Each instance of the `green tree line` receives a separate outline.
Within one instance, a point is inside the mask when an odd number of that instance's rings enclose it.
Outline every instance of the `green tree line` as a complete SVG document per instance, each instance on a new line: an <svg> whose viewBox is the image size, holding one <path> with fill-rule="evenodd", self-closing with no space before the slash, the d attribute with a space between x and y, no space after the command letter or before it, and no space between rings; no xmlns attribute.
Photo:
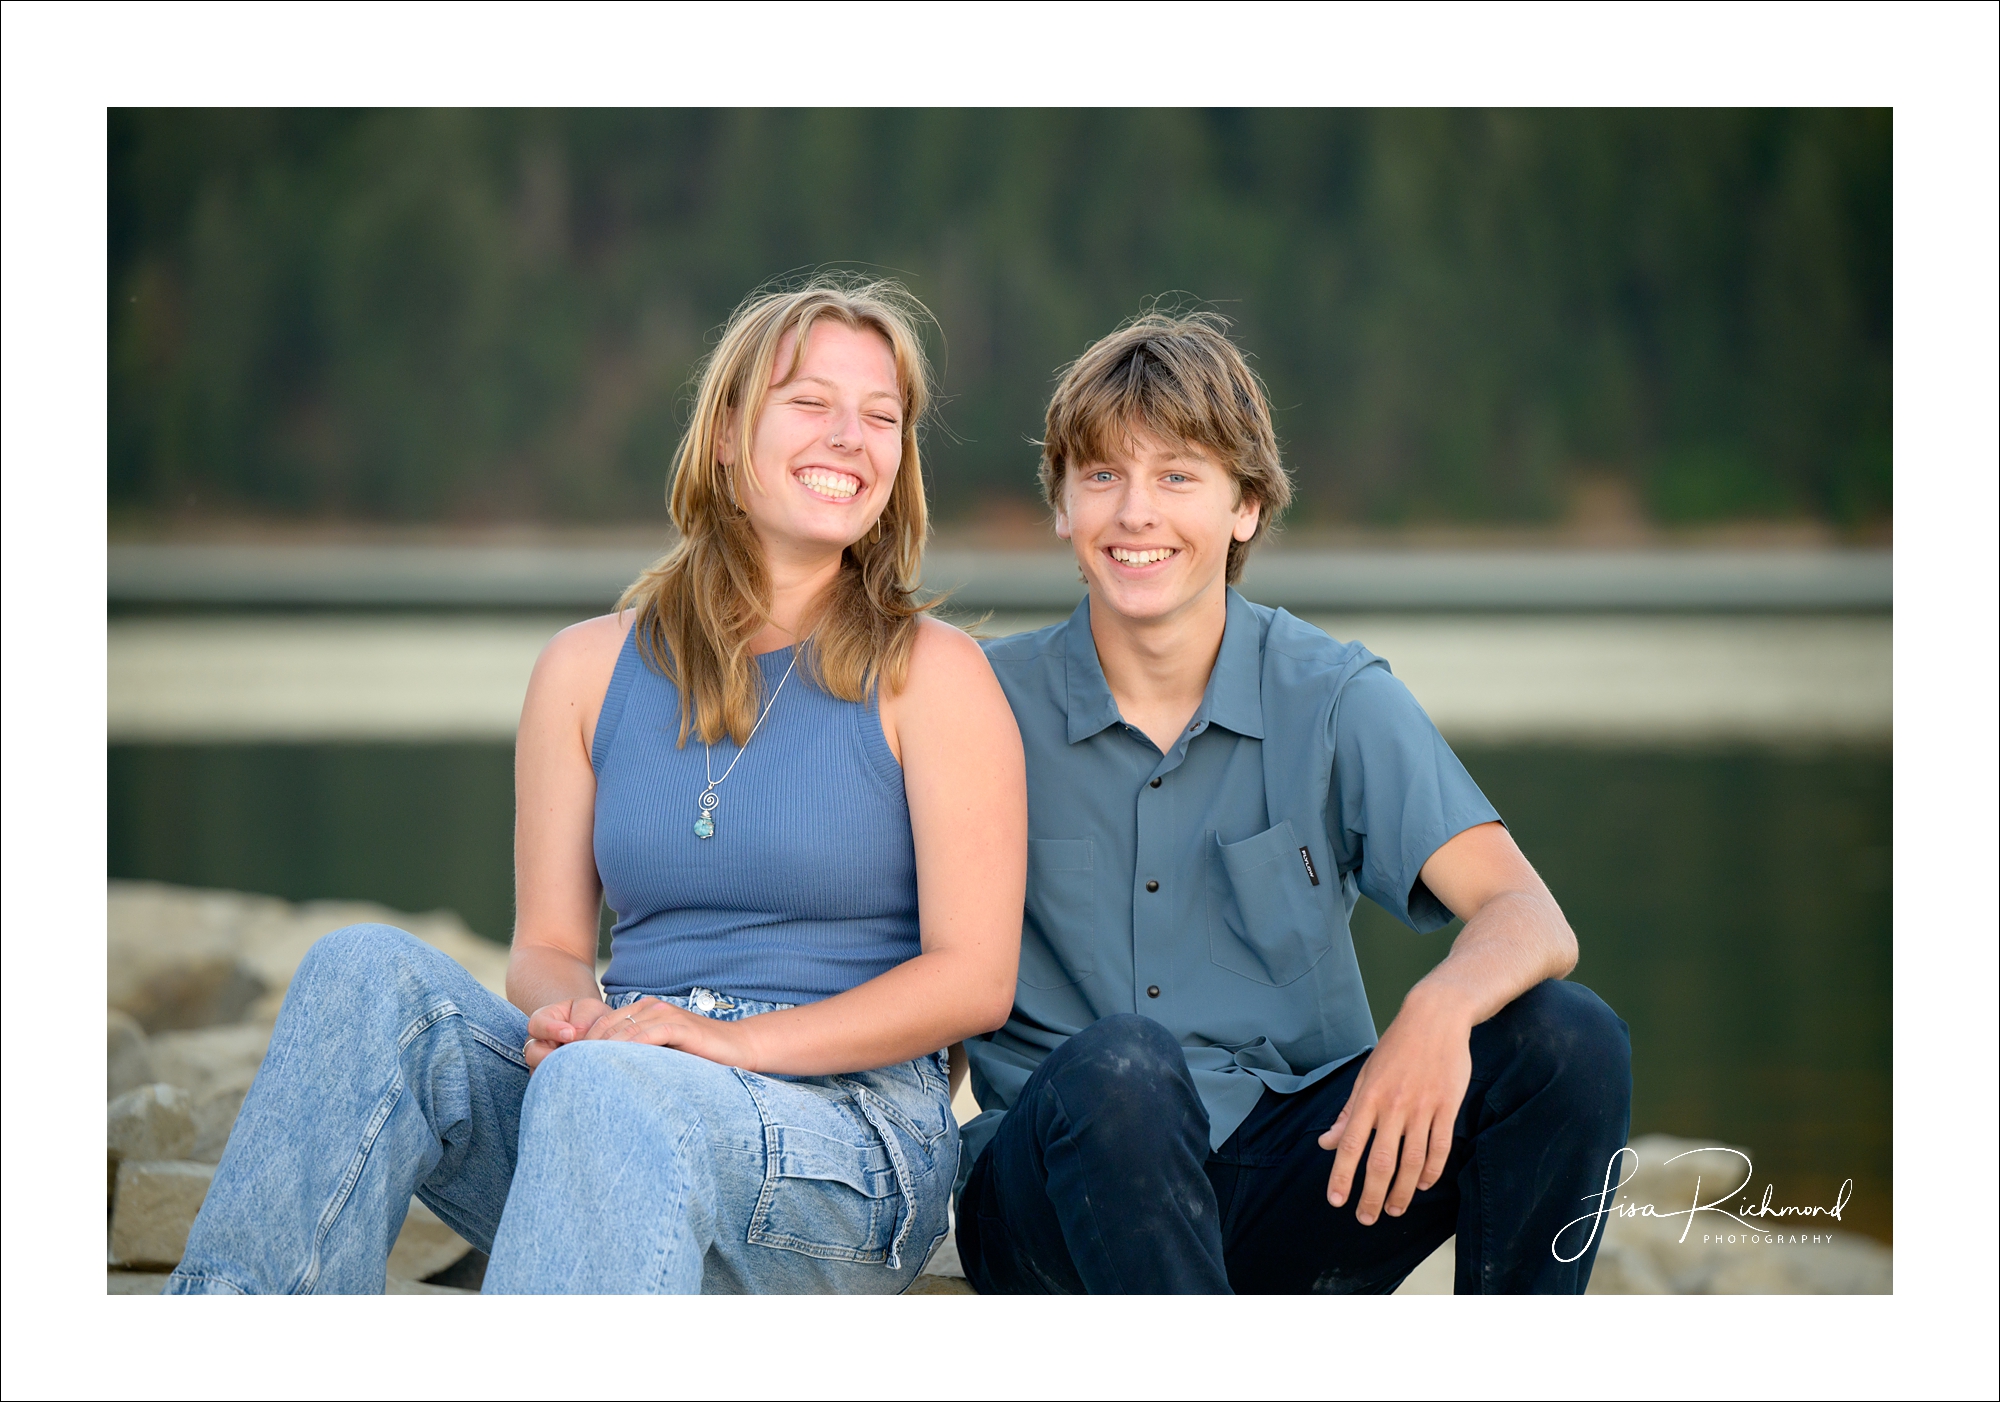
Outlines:
<svg viewBox="0 0 2000 1402"><path fill-rule="evenodd" d="M1662 521L1800 516L1851 525L1887 518L1891 483L1891 122L1882 110L1354 111L1160 110L112 111L109 122L110 490L115 520L210 514L421 521L655 519L694 364L735 302L773 277L833 265L900 275L936 313L945 405L924 459L941 516L968 518L998 498L1029 498L1042 407L1058 366L1158 295L1223 311L1269 386L1306 522L1535 521L1558 515L1577 475L1623 478Z"/></svg>

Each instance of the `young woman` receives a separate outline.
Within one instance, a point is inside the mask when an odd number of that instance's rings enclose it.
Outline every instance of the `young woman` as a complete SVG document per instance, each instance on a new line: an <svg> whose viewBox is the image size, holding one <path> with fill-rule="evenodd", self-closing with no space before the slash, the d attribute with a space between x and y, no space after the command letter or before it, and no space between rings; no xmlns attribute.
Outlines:
<svg viewBox="0 0 2000 1402"><path fill-rule="evenodd" d="M1008 706L977 645L912 602L927 525L916 434L928 394L912 299L892 284L818 284L745 302L706 365L669 494L680 543L628 590L619 612L568 628L546 647L529 684L517 741L517 922L504 1005L449 959L387 926L352 926L321 939L298 972L169 1292L378 1292L412 1191L490 1257L487 1292L892 1292L907 1287L944 1231L959 1149L943 1047L1004 1023L1012 1003L1026 865L1022 745ZM593 972L600 895L618 914L604 987Z"/></svg>

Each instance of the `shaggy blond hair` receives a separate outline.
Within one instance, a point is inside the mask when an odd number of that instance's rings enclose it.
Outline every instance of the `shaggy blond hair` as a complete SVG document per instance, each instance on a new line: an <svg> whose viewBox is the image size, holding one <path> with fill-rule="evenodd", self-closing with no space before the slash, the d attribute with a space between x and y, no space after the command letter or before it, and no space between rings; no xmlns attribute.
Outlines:
<svg viewBox="0 0 2000 1402"><path fill-rule="evenodd" d="M1173 444L1193 444L1213 452L1233 477L1239 496L1257 501L1262 509L1252 540L1229 543L1226 583L1238 583L1248 554L1291 502L1292 485L1282 464L1264 388L1226 332L1228 322L1216 313L1152 311L1139 315L1090 347L1063 371L1047 411L1039 476L1045 502L1059 513L1067 470L1104 462L1140 429Z"/></svg>
<svg viewBox="0 0 2000 1402"><path fill-rule="evenodd" d="M797 289L754 293L733 312L717 345L701 366L693 413L677 453L666 501L681 540L627 588L618 607L637 607L638 642L648 662L677 685L681 695L680 745L692 731L710 745L727 732L739 745L746 743L761 704L762 682L749 643L771 620L771 588L760 544L739 502L737 482L762 491L748 471L756 423L772 385L780 342L796 332L783 382L795 377L812 328L823 321L879 334L892 350L902 399L901 461L884 509L872 532L843 551L840 571L804 624L813 637L803 666L831 695L857 703L881 685L898 692L905 682L919 617L930 605L914 601L928 524L917 433L930 399L928 369L916 327L929 311L897 282L819 277ZM737 473L722 464L717 451L732 425Z"/></svg>

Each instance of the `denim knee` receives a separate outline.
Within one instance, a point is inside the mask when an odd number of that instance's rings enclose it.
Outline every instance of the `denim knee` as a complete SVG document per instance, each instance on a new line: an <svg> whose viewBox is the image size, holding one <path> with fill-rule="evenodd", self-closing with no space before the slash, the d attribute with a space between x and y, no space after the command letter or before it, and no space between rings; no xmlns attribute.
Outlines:
<svg viewBox="0 0 2000 1402"><path fill-rule="evenodd" d="M1628 1027L1594 991L1573 981L1550 979L1530 988L1496 1015L1495 1023L1515 1044L1520 1054L1539 1063L1553 1082L1575 1082L1596 1099L1611 1093L1622 1103L1629 1101L1631 1049Z"/></svg>
<svg viewBox="0 0 2000 1402"><path fill-rule="evenodd" d="M1064 1042L1047 1060L1049 1074L1074 1112L1089 1106L1098 1122L1132 1128L1155 1122L1177 1126L1191 1107L1198 1109L1200 1104L1184 1054L1174 1035L1160 1023L1138 1014L1117 1014L1098 1020Z"/></svg>
<svg viewBox="0 0 2000 1402"><path fill-rule="evenodd" d="M381 974L401 967L418 949L430 955L430 947L406 930L400 930L391 924L350 924L316 939L298 966L299 978L321 978L330 974L340 979Z"/></svg>
<svg viewBox="0 0 2000 1402"><path fill-rule="evenodd" d="M409 967L413 960L424 961L443 956L406 931L385 924L367 923L344 927L326 934L313 944L300 964L294 983L329 979L346 986L361 984L378 985Z"/></svg>
<svg viewBox="0 0 2000 1402"><path fill-rule="evenodd" d="M630 1075L626 1064L645 1048L640 1044L606 1040L574 1042L556 1049L540 1063L531 1083L531 1091L546 1095L561 1092L565 1094L586 1093L604 1088Z"/></svg>
<svg viewBox="0 0 2000 1402"><path fill-rule="evenodd" d="M554 1113L570 1124L597 1122L606 1133L628 1132L639 1091L634 1084L648 1071L657 1073L667 1060L657 1047L617 1041L584 1041L558 1048L542 1061L530 1079L523 1108L524 1119ZM656 1083L657 1074L646 1079Z"/></svg>
<svg viewBox="0 0 2000 1402"><path fill-rule="evenodd" d="M1173 1034L1159 1022L1139 1014L1114 1014L1096 1021L1068 1039L1052 1054L1051 1061L1057 1058L1089 1068L1087 1074L1115 1080L1152 1080L1187 1076L1185 1056Z"/></svg>

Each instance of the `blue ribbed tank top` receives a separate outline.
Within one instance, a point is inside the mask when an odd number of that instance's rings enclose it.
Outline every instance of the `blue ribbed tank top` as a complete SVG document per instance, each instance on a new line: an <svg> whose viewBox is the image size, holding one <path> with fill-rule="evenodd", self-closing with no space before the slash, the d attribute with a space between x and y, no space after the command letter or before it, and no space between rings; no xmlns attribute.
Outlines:
<svg viewBox="0 0 2000 1402"><path fill-rule="evenodd" d="M597 722L590 759L597 776L593 848L607 902L616 915L605 992L682 995L697 986L758 1000L807 1004L845 991L913 957L920 951L914 851L902 772L884 737L875 698L856 704L835 699L796 668L717 796L713 837L696 837L697 800L706 786L703 745L696 735L679 747L679 690L643 659L634 627L625 640ZM789 647L758 657L768 700L793 658ZM712 772L720 777L740 752L726 735L713 747Z"/></svg>

